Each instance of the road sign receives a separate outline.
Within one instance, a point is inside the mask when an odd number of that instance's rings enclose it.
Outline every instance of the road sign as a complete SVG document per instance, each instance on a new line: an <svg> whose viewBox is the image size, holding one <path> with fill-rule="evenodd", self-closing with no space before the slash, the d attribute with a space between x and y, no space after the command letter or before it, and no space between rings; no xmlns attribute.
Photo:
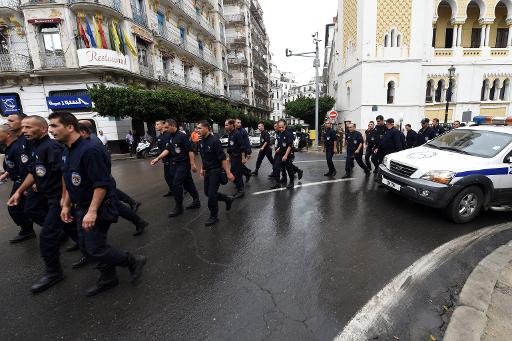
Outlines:
<svg viewBox="0 0 512 341"><path fill-rule="evenodd" d="M329 115L329 118L335 120L337 118L338 114L337 112L333 110L334 111L330 111L328 115Z"/></svg>

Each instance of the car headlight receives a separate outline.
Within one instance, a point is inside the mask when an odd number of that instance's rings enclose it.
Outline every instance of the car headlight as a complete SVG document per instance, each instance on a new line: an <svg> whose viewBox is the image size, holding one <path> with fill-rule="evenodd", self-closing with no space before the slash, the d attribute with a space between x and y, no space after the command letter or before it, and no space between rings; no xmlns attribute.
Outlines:
<svg viewBox="0 0 512 341"><path fill-rule="evenodd" d="M389 159L388 156L385 156L382 163L387 169L388 167L388 163Z"/></svg>
<svg viewBox="0 0 512 341"><path fill-rule="evenodd" d="M425 174L421 177L421 179L430 181L443 184L449 184L454 177L455 177L456 173L451 171L445 171L433 170L435 171L430 171Z"/></svg>

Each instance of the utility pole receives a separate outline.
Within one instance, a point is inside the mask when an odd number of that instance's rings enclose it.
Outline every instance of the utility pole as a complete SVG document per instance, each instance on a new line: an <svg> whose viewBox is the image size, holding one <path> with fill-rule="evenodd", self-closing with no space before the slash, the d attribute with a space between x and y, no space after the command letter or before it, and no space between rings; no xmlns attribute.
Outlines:
<svg viewBox="0 0 512 341"><path fill-rule="evenodd" d="M288 57L295 56L311 58L314 58L315 78L315 90L316 94L315 103L315 139L314 146L318 148L319 142L319 107L320 87L319 70L320 66L319 47L319 43L322 41L318 39L318 31L312 35L313 41L316 47L315 52L311 52L301 53L294 54L290 49L286 49L286 56Z"/></svg>

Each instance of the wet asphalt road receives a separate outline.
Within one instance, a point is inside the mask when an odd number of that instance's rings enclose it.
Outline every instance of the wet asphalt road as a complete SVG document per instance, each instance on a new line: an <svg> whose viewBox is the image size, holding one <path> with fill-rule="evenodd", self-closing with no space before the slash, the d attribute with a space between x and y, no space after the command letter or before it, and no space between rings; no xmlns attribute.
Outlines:
<svg viewBox="0 0 512 341"><path fill-rule="evenodd" d="M0 208L0 307L0 340L108 339L142 340L332 340L354 314L389 281L419 258L446 242L480 228L509 221L510 213L484 213L474 223L456 226L445 219L440 212L407 201L376 186L372 178L366 179L358 169L353 180L286 191L253 195L249 194L268 189L269 164L265 162L258 178L250 181L245 199L236 201L231 212L226 213L221 202L220 224L212 230L203 226L208 214L201 180L195 181L202 196L203 208L172 220L166 217L173 201L161 195L166 192L160 167L152 168L143 160L114 161L113 172L119 187L143 203L140 212L151 224L146 234L138 238L132 237L133 227L124 220L112 227L110 235L111 244L130 251L147 255L149 260L142 281L134 286L128 283L127 272L120 270L120 287L90 300L83 293L96 280L97 272L91 267L72 271L69 265L79 257L78 253L63 253L62 260L67 278L55 287L34 297L28 289L41 273L42 265L35 239L21 245L9 245L7 241L17 232L4 207ZM323 181L326 166L321 154L310 153L297 155L298 165L306 171L302 184ZM5 203L11 184L0 186L0 197ZM234 192L232 185L223 187L223 192ZM338 174L342 173L343 163L337 161Z"/></svg>

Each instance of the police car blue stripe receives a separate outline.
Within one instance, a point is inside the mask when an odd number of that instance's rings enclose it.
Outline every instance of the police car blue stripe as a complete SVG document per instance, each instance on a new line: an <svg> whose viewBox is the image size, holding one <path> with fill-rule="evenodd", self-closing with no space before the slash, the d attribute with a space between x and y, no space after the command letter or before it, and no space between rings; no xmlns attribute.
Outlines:
<svg viewBox="0 0 512 341"><path fill-rule="evenodd" d="M486 169L467 171L459 173L456 174L456 177L462 177L472 175L484 175L488 176L495 175L507 175L509 174L509 170L508 166L503 168L496 168Z"/></svg>

